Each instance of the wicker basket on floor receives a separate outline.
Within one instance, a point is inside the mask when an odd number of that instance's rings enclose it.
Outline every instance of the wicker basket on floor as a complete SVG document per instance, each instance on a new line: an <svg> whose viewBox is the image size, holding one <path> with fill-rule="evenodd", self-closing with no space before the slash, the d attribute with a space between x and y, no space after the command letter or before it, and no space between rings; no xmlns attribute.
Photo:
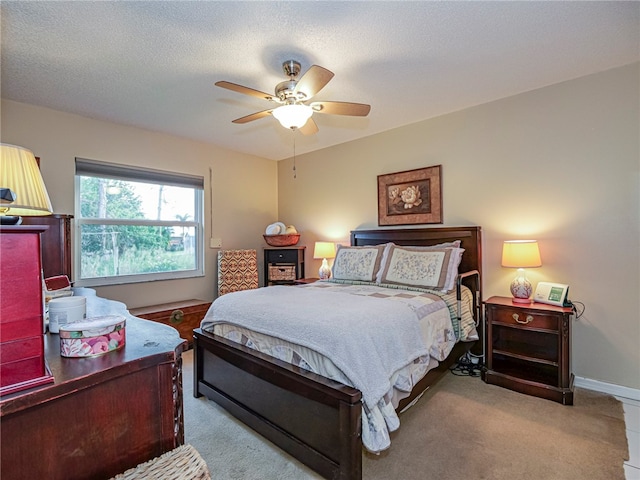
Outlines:
<svg viewBox="0 0 640 480"><path fill-rule="evenodd" d="M149 461L141 464L122 473L115 476L110 480L210 480L211 478L209 471L205 462L194 447L188 444L179 447Z"/></svg>

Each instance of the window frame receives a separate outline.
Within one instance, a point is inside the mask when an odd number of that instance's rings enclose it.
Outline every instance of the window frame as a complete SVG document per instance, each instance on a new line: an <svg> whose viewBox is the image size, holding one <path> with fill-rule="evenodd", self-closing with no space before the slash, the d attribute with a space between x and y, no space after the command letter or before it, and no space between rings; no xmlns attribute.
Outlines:
<svg viewBox="0 0 640 480"><path fill-rule="evenodd" d="M204 237L204 177L104 162L76 157L75 162L74 187L75 218L74 227L74 286L95 287L128 284L201 277L205 275L204 262L205 252ZM82 244L81 233L82 225L109 225L195 228L195 269L125 275L81 278L82 252ZM95 177L126 181L194 188L194 219L189 221L178 221L135 219L83 218L81 214L80 183L80 176Z"/></svg>

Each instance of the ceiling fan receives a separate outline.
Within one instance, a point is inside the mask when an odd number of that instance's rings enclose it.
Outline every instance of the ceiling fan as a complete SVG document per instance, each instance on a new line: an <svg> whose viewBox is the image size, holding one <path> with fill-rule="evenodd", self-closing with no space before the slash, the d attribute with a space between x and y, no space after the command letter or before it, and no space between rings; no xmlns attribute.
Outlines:
<svg viewBox="0 0 640 480"><path fill-rule="evenodd" d="M324 87L335 76L332 72L320 66L313 65L297 80L302 65L296 60L287 60L282 65L284 72L290 79L276 85L274 95L226 81L218 81L214 85L240 93L264 99L276 103L277 107L255 113L233 120L232 123L243 124L272 115L286 128L295 129L306 135L311 135L317 132L318 128L312 117L313 113L317 113L352 116L367 116L370 111L370 105L357 103L329 101L318 101L306 103Z"/></svg>

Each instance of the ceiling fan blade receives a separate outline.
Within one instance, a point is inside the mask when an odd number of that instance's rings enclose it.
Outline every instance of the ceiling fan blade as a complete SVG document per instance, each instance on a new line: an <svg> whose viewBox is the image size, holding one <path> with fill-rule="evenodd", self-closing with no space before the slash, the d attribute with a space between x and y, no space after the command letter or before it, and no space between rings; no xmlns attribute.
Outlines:
<svg viewBox="0 0 640 480"><path fill-rule="evenodd" d="M273 101L274 97L270 94L253 89L226 81L219 81L215 83L216 86L231 90L239 93L261 98L266 100Z"/></svg>
<svg viewBox="0 0 640 480"><path fill-rule="evenodd" d="M304 135L312 135L318 132L318 128L317 125L313 119L314 118L309 118L304 126L300 127L298 130Z"/></svg>
<svg viewBox="0 0 640 480"><path fill-rule="evenodd" d="M263 118L270 115L272 113L273 109L268 109L270 110L266 110L258 112L239 118L232 121L232 123L240 124L244 124L249 122Z"/></svg>
<svg viewBox="0 0 640 480"><path fill-rule="evenodd" d="M338 115L359 116L367 116L371 109L370 105L357 103L345 102L326 101L322 102L312 102L310 105L314 111L321 113Z"/></svg>
<svg viewBox="0 0 640 480"><path fill-rule="evenodd" d="M294 94L303 93L306 99L308 99L312 97L320 91L333 77L334 73L322 67L313 64L300 79L297 84L294 90Z"/></svg>

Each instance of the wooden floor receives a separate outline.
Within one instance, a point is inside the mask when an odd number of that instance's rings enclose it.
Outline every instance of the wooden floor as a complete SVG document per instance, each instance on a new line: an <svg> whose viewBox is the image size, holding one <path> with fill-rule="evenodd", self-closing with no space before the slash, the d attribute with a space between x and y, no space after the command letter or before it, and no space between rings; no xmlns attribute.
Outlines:
<svg viewBox="0 0 640 480"><path fill-rule="evenodd" d="M629 451L629 460L624 464L626 480L640 480L640 401L617 396L616 398L622 402L624 406L626 429Z"/></svg>

